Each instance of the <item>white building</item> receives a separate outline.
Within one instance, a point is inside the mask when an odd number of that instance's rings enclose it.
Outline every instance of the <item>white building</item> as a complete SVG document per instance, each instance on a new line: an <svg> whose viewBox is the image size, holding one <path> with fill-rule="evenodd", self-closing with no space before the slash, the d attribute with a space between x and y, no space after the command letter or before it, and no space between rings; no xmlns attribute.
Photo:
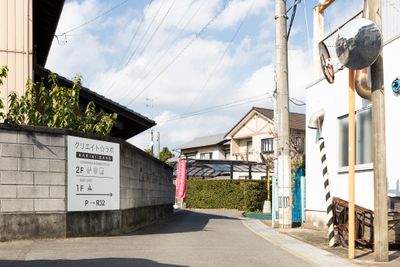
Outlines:
<svg viewBox="0 0 400 267"><path fill-rule="evenodd" d="M325 196L319 147L316 143L319 135L324 136L327 155L328 169L330 180L331 195L348 200L348 143L347 139L348 131L347 121L348 111L348 71L346 68L335 73L335 82L331 85L321 77L306 89L306 123L308 123L312 115L322 109L325 111L322 129L320 133L313 129L306 129L306 225L317 227L326 227L326 211ZM383 0L383 29L384 45L383 50L384 70L386 132L386 159L388 186L388 195L392 197L400 197L400 169L397 164L400 157L400 125L398 115L400 111L400 96L393 93L391 89L391 82L400 75L399 63L400 59L400 19L396 10L400 10L400 3L396 1L387 1ZM370 102L356 95L355 105L356 109L356 155L355 196L356 204L372 210L374 209L374 189L372 155L371 114ZM334 43L335 39L331 39L329 43Z"/></svg>
<svg viewBox="0 0 400 267"><path fill-rule="evenodd" d="M229 142L223 138L225 134L214 134L216 135L204 136L195 138L191 141L182 145L177 149L180 149L182 154L186 156L186 158L197 159L209 159L226 160L230 160L229 149Z"/></svg>
<svg viewBox="0 0 400 267"><path fill-rule="evenodd" d="M230 151L231 159L262 162L261 154L265 158L274 154L274 139L276 132L274 129L274 121L273 110L256 107L253 107L225 136L226 139L230 140ZM305 124L305 118L304 114L294 113L290 112L289 116L290 138L296 149L302 151L304 146Z"/></svg>
<svg viewBox="0 0 400 267"><path fill-rule="evenodd" d="M274 140L275 134L273 118L273 110L256 107L253 107L250 111L241 118L235 126L225 134L219 134L194 138L192 141L183 145L179 148L182 154L191 159L218 160L229 160L263 164L268 157L273 157L274 151ZM291 143L295 146L296 150L302 152L304 148L305 122L305 115L297 113L289 113L289 120ZM248 170L240 171L236 167L232 177L235 179L248 179L250 175L255 179L266 179L266 172L255 171L252 175ZM272 172L273 167L271 162L270 168Z"/></svg>

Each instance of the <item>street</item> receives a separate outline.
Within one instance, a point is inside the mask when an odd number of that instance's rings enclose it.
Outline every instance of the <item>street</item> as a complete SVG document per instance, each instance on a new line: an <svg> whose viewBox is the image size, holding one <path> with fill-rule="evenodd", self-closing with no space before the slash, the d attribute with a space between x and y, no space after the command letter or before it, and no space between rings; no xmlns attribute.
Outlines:
<svg viewBox="0 0 400 267"><path fill-rule="evenodd" d="M8 242L0 243L0 266L298 266L308 266L312 265L265 240L245 227L239 217L240 213L233 211L182 211L176 213L164 221L129 234L120 236L80 238Z"/></svg>

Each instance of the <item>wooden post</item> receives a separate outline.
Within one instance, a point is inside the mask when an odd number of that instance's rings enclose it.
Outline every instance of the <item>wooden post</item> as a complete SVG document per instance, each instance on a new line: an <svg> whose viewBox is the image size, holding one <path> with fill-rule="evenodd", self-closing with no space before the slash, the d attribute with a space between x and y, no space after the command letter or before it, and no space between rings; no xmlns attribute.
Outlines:
<svg viewBox="0 0 400 267"><path fill-rule="evenodd" d="M349 179L348 183L349 205L349 213L348 228L349 238L348 255L349 259L354 259L355 255L355 197L355 91L354 74L354 70L349 69L349 103L348 126L348 145L349 143L348 152L348 173Z"/></svg>

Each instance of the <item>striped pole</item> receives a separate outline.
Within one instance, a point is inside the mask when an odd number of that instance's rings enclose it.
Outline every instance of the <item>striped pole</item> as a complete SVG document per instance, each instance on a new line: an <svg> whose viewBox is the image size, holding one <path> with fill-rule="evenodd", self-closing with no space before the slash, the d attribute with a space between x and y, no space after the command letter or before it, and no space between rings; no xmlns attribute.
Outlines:
<svg viewBox="0 0 400 267"><path fill-rule="evenodd" d="M320 153L322 166L322 170L324 179L324 185L326 202L328 219L328 233L329 247L331 247L335 246L334 230L333 219L333 211L332 198L330 192L329 179L327 163L326 155L326 151L325 147L324 138L320 136L318 143L318 145L320 149Z"/></svg>

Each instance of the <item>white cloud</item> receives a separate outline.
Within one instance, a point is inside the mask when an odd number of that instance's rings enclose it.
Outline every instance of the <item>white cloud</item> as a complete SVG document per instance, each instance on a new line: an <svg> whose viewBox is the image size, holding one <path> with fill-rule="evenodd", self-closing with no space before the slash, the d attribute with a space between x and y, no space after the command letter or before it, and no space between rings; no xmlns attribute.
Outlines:
<svg viewBox="0 0 400 267"><path fill-rule="evenodd" d="M151 84L129 108L153 118L159 123L153 131L161 131L162 146L176 147L198 136L226 132L253 106L273 107L270 99L251 98L271 91L273 87L273 67L274 51L273 28L267 25L273 25L273 0L234 0L209 29L191 44L174 63L170 64L171 60L187 45L200 28L206 24L222 6L222 1L176 0L171 12L160 26L149 46L143 49L173 0L164 1L155 0L149 8L126 7L116 13L80 29L77 33L85 35L81 38L70 36L66 45L60 47L54 42L49 58L49 68L69 78L76 73L82 73L88 87L120 103L125 104L131 101L146 85ZM83 22L108 8L98 0L85 0L81 2L66 2L57 32L61 32ZM306 53L300 50L289 51L291 96L304 100L304 84L309 84L305 78L308 73ZM166 122L169 118L213 106L217 106L248 98L257 102L248 101L241 105L202 114L188 118ZM253 3L251 24L247 26L255 32L249 33L244 30L230 47L223 59L220 61L233 32L225 29L233 29L238 26ZM116 70L117 63L124 53L130 39L137 28L144 13L145 19L127 55L128 57L137 47L137 53L126 66ZM141 148L147 148L150 140L149 131L129 140ZM143 35L161 4L160 12L149 29L148 34ZM153 98L153 108L146 107L146 98ZM153 80L167 66L169 67L157 79ZM205 88L203 84L211 77ZM178 35L185 25L184 30ZM220 36L214 34L220 32Z"/></svg>
<svg viewBox="0 0 400 267"><path fill-rule="evenodd" d="M273 6L274 0L234 0L229 2L226 8L211 27L219 29L224 29L235 25L244 19L246 15L250 17L253 16L262 14L266 16L272 12L273 14Z"/></svg>

